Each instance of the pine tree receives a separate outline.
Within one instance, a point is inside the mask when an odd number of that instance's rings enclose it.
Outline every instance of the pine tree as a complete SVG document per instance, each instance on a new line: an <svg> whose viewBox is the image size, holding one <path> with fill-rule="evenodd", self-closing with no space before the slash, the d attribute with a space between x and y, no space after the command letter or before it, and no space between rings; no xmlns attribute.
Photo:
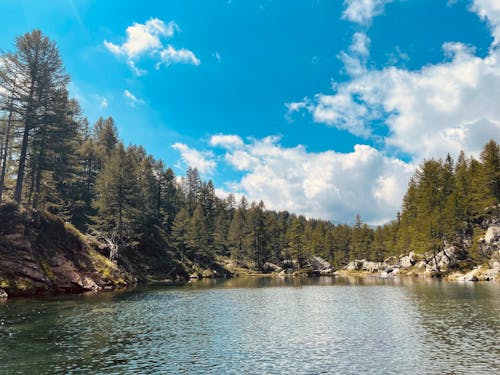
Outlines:
<svg viewBox="0 0 500 375"><path fill-rule="evenodd" d="M53 98L57 96L57 92L64 89L69 79L65 72L56 44L43 35L40 30L35 30L16 39L16 54L8 54L4 56L2 61L7 68L0 80L4 89L10 90L17 103L17 110L22 120L22 139L19 154L17 178L13 197L16 202L21 203L24 184L26 166L28 161L30 141L34 132L38 131L46 125L47 117L53 109Z"/></svg>
<svg viewBox="0 0 500 375"><path fill-rule="evenodd" d="M119 143L109 160L97 177L95 189L97 194L93 204L98 213L94 218L95 225L94 227L115 239L119 244L129 245L133 239L140 237L141 233L138 226L138 219L141 211L140 188L138 184L138 167L131 151L124 148L123 144Z"/></svg>

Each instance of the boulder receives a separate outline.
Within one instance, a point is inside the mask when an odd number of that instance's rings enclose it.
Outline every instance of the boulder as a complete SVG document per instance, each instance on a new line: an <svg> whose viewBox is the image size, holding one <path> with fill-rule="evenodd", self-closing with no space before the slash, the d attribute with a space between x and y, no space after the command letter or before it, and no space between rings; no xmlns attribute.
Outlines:
<svg viewBox="0 0 500 375"><path fill-rule="evenodd" d="M484 242L489 245L500 240L500 226L496 225L493 225L488 228L485 234L484 238Z"/></svg>
<svg viewBox="0 0 500 375"><path fill-rule="evenodd" d="M334 274L335 272L336 271L332 268L326 268L328 269L324 269L320 271L319 272L321 276L329 276Z"/></svg>
<svg viewBox="0 0 500 375"><path fill-rule="evenodd" d="M102 289L93 279L87 276L83 278L82 283L83 289L86 291L97 292Z"/></svg>
<svg viewBox="0 0 500 375"><path fill-rule="evenodd" d="M394 256L391 256L386 259L385 259L383 263L388 266L393 266L398 264L398 258Z"/></svg>
<svg viewBox="0 0 500 375"><path fill-rule="evenodd" d="M378 262L364 261L362 267L363 270L371 272L378 272L385 267L382 267L382 263Z"/></svg>
<svg viewBox="0 0 500 375"><path fill-rule="evenodd" d="M473 269L473 270L467 273L460 278L460 280L465 281L476 282L480 280L481 274L479 269Z"/></svg>
<svg viewBox="0 0 500 375"><path fill-rule="evenodd" d="M456 264L460 261L467 259L468 255L465 249L454 246L446 246L443 250L433 255L428 254L427 257L429 259L428 264L433 268L437 270L441 270L448 269Z"/></svg>
<svg viewBox="0 0 500 375"><path fill-rule="evenodd" d="M331 264L329 262L322 258L317 256L312 256L307 259L307 261L308 265L314 270L321 271L331 269L333 268Z"/></svg>
<svg viewBox="0 0 500 375"><path fill-rule="evenodd" d="M9 298L8 297L8 294L2 289L0 287L0 300L5 299Z"/></svg>
<svg viewBox="0 0 500 375"><path fill-rule="evenodd" d="M344 267L345 270L350 271L358 271L362 270L365 260L352 260L348 265Z"/></svg>
<svg viewBox="0 0 500 375"><path fill-rule="evenodd" d="M412 266L413 265L410 257L408 256L404 256L399 259L399 266L403 268L408 268Z"/></svg>
<svg viewBox="0 0 500 375"><path fill-rule="evenodd" d="M275 264L270 262L265 262L262 267L262 271L268 273L275 272L279 272L283 269L281 267Z"/></svg>

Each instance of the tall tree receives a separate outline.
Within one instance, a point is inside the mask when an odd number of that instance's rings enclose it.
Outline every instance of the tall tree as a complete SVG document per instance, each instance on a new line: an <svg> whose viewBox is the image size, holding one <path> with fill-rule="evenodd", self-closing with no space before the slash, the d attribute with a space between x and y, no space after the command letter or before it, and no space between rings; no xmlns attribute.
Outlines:
<svg viewBox="0 0 500 375"><path fill-rule="evenodd" d="M33 131L43 126L46 115L51 111L53 98L56 92L64 89L69 79L65 72L56 44L48 38L39 30L35 30L16 39L16 53L3 56L4 65L8 67L7 72L3 74L1 79L2 87L10 89L15 88L15 97L19 104L17 109L22 119L22 137L19 155L18 168L14 197L15 202L21 203L24 184L25 172L29 149L30 139Z"/></svg>

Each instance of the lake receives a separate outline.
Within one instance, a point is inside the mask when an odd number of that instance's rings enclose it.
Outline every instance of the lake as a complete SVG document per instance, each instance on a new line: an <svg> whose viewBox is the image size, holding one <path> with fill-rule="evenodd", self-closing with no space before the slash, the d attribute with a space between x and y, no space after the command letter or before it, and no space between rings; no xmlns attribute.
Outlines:
<svg viewBox="0 0 500 375"><path fill-rule="evenodd" d="M203 280L180 286L154 286L88 296L56 297L40 299L14 299L0 304L0 373L13 374L74 374L191 374L195 373L232 374L470 374L500 373L500 284L458 283L416 279L388 280L372 278L321 277L308 279L251 278L226 280Z"/></svg>

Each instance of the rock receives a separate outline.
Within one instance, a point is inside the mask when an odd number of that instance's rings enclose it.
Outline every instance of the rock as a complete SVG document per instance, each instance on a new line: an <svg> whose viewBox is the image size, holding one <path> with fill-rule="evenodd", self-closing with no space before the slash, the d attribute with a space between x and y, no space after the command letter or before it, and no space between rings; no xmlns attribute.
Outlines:
<svg viewBox="0 0 500 375"><path fill-rule="evenodd" d="M419 270L423 270L426 269L427 264L426 263L426 262L422 260L423 261L418 261L415 265L414 267Z"/></svg>
<svg viewBox="0 0 500 375"><path fill-rule="evenodd" d="M97 285L97 283L91 278L87 276L83 278L82 283L83 288L85 291L89 291L96 292L102 289L101 288L101 287Z"/></svg>
<svg viewBox="0 0 500 375"><path fill-rule="evenodd" d="M409 268L416 264L417 260L415 253L412 250L408 255L400 257L399 260L398 265L403 268Z"/></svg>
<svg viewBox="0 0 500 375"><path fill-rule="evenodd" d="M484 242L489 245L500 240L500 226L494 225L495 226L491 226L488 228L484 237Z"/></svg>
<svg viewBox="0 0 500 375"><path fill-rule="evenodd" d="M348 265L344 267L345 270L350 271L359 271L363 269L363 265L365 261L364 259L362 260L355 260L351 261Z"/></svg>
<svg viewBox="0 0 500 375"><path fill-rule="evenodd" d="M383 268L381 263L378 262L364 261L362 266L362 270L368 271L371 272L377 272Z"/></svg>
<svg viewBox="0 0 500 375"><path fill-rule="evenodd" d="M5 299L7 299L8 298L8 294L5 292L6 291L0 288L0 300Z"/></svg>
<svg viewBox="0 0 500 375"><path fill-rule="evenodd" d="M474 282L476 282L480 280L480 271L479 269L475 269L471 271L470 271L460 278L460 280Z"/></svg>
<svg viewBox="0 0 500 375"><path fill-rule="evenodd" d="M332 269L332 267L330 263L324 259L320 257L316 256L310 256L307 261L310 266L313 270L324 271L322 270Z"/></svg>
<svg viewBox="0 0 500 375"><path fill-rule="evenodd" d="M386 259L385 259L383 263L388 266L393 266L397 264L398 264L398 258L395 257L395 256L391 256Z"/></svg>
<svg viewBox="0 0 500 375"><path fill-rule="evenodd" d="M275 272L279 272L283 269L281 267L275 264L270 262L265 262L262 267L262 271L268 273Z"/></svg>
<svg viewBox="0 0 500 375"><path fill-rule="evenodd" d="M430 259L428 265L429 265L436 270L440 270L440 271L448 269L458 263L459 261L466 260L468 256L467 251L461 248L454 246L447 246L441 251L435 254L436 255L427 254L427 258Z"/></svg>
<svg viewBox="0 0 500 375"><path fill-rule="evenodd" d="M400 267L404 268L408 268L412 266L413 266L412 260L411 260L410 256L404 256L399 259L399 263L398 263Z"/></svg>
<svg viewBox="0 0 500 375"><path fill-rule="evenodd" d="M200 279L201 277L201 275L200 274L195 272L195 273L192 274L188 277L191 279Z"/></svg>

